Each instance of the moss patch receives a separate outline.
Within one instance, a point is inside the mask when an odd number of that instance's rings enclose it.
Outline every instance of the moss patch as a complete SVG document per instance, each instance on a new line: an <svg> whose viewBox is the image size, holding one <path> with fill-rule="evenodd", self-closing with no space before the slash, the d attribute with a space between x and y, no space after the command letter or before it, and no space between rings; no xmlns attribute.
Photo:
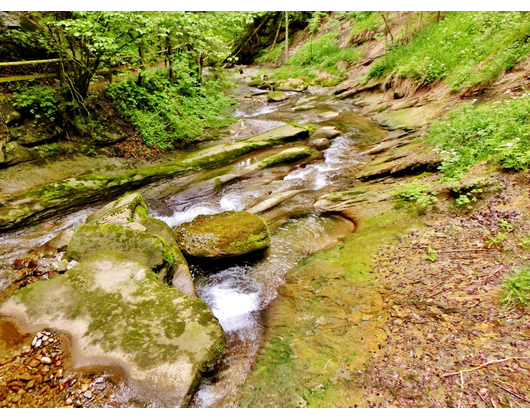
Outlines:
<svg viewBox="0 0 530 420"><path fill-rule="evenodd" d="M175 230L177 241L182 250L186 254L197 257L219 258L224 257L233 257L263 250L270 246L270 233L266 222L260 217L250 213L230 211L214 215L199 215L193 221L178 226Z"/></svg>
<svg viewBox="0 0 530 420"><path fill-rule="evenodd" d="M37 282L18 291L2 308L3 313L25 317L24 322L30 325L44 325L70 332L76 348L81 350L80 358L110 357L116 363L122 365L135 381L139 381L160 392L173 394L172 404L180 404L196 382L196 377L216 360L221 354L226 338L220 326L208 307L202 300L188 296L175 289L160 283L147 266L124 258L116 253L99 255L80 264L62 275L47 281Z"/></svg>
<svg viewBox="0 0 530 420"><path fill-rule="evenodd" d="M267 309L265 345L256 362L254 372L242 388L238 405L246 407L341 407L363 403L362 389L350 386L351 380L365 361L378 350L378 346L387 336L382 328L384 317L381 296L377 293L372 272L372 257L381 246L411 225L411 220L402 212L392 211L373 216L367 220L359 233L349 237L343 245L314 254L304 260L289 273L287 283L280 289L279 298Z"/></svg>

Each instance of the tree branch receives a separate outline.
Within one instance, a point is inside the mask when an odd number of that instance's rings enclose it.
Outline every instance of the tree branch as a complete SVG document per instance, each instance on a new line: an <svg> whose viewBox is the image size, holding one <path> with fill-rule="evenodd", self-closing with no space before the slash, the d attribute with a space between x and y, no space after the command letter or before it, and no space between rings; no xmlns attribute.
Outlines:
<svg viewBox="0 0 530 420"><path fill-rule="evenodd" d="M509 357L509 358L493 360L473 368L445 374L441 375L442 378L456 375L460 375L461 373L465 373L474 371L488 366L493 364L497 364L506 362L511 360L530 359L530 357Z"/></svg>

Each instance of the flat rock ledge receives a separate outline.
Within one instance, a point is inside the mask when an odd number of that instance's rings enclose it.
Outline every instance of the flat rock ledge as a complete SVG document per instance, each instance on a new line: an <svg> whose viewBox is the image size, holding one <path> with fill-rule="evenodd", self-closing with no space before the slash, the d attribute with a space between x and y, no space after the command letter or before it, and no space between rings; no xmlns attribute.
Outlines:
<svg viewBox="0 0 530 420"><path fill-rule="evenodd" d="M190 394L199 382L201 372L215 362L222 351L225 338L222 329L206 304L198 298L187 263L176 243L172 229L164 222L147 216L148 208L140 194L128 194L107 205L93 214L75 230L67 229L15 263L23 276L32 275L31 262L50 273L53 280L39 281L18 291L0 307L0 313L14 318L22 329L31 333L44 327L66 334L72 343L72 355L75 367L96 365L117 366L127 373L137 400L147 405L164 406L186 405ZM59 252L64 252L63 259L58 263ZM67 274L55 277L60 271Z"/></svg>
<svg viewBox="0 0 530 420"><path fill-rule="evenodd" d="M174 231L178 245L184 254L200 258L226 258L235 257L266 250L270 245L270 233L266 222L259 216L246 212L229 211L213 215L199 215L192 221L176 227Z"/></svg>
<svg viewBox="0 0 530 420"><path fill-rule="evenodd" d="M202 300L189 296L174 288L161 283L148 266L113 253L106 253L97 255L81 263L64 274L49 280L37 282L19 290L0 306L0 313L14 318L30 333L46 328L66 333L70 339L72 347L72 358L76 368L95 365L111 365L120 367L127 373L130 385L137 397L147 404L166 407L185 406L199 382L200 374L211 366L220 357L226 340L226 336L210 309Z"/></svg>

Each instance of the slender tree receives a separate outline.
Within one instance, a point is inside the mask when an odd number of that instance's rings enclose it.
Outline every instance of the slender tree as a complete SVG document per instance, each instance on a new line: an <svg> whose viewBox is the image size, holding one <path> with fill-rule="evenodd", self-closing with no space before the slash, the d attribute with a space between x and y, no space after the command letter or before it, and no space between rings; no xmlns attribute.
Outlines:
<svg viewBox="0 0 530 420"><path fill-rule="evenodd" d="M287 11L285 11L285 62L286 64L288 60L289 40L289 28L288 30L289 24L289 12Z"/></svg>

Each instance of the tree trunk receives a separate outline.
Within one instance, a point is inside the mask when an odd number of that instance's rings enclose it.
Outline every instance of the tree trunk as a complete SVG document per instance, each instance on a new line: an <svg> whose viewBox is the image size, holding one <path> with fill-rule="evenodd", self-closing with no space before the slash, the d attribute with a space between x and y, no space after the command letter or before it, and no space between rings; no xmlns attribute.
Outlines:
<svg viewBox="0 0 530 420"><path fill-rule="evenodd" d="M140 60L140 68L137 82L138 86L143 87L144 87L145 83L145 81L143 76L143 72L144 72L146 67L145 64L145 47L144 42L141 42L138 47Z"/></svg>
<svg viewBox="0 0 530 420"><path fill-rule="evenodd" d="M202 53L198 53L197 56L198 75L199 84L202 84L203 76L202 77L203 69L203 58Z"/></svg>
<svg viewBox="0 0 530 420"><path fill-rule="evenodd" d="M288 28L289 22L288 11L285 11L285 64L287 63L288 59L289 37L289 33Z"/></svg>
<svg viewBox="0 0 530 420"><path fill-rule="evenodd" d="M386 33L390 35L391 41L393 45L394 43L394 39L390 29L386 18L384 14L382 12L381 15L383 19L385 25L386 31Z"/></svg>
<svg viewBox="0 0 530 420"><path fill-rule="evenodd" d="M168 63L169 69L169 79L171 83L175 83L175 72L173 66L173 58L172 41L170 35L168 35L166 39L166 58Z"/></svg>

